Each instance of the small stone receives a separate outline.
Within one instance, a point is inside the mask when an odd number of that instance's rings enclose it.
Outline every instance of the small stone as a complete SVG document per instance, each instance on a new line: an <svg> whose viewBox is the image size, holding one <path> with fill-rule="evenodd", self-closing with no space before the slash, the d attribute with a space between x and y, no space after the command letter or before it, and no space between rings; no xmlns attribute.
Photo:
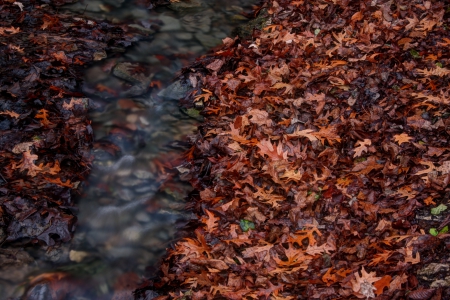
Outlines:
<svg viewBox="0 0 450 300"><path fill-rule="evenodd" d="M181 22L177 19L173 17L163 15L159 15L158 18L163 24L160 28L159 32L177 31L181 29Z"/></svg>
<svg viewBox="0 0 450 300"><path fill-rule="evenodd" d="M191 89L192 88L190 84L184 83L179 80L177 80L166 88L160 91L157 95L160 97L165 98L171 100L178 100L185 97Z"/></svg>
<svg viewBox="0 0 450 300"><path fill-rule="evenodd" d="M84 251L82 251L70 250L69 255L70 260L79 263L83 261L84 259L85 258L89 256L89 253Z"/></svg>
<svg viewBox="0 0 450 300"><path fill-rule="evenodd" d="M202 2L199 0L185 0L187 1L172 2L169 6L170 9L181 12L184 12L188 10L198 9L202 7Z"/></svg>
<svg viewBox="0 0 450 300"><path fill-rule="evenodd" d="M174 37L179 40L183 41L187 41L192 39L193 38L193 34L188 32L181 32L174 34Z"/></svg>
<svg viewBox="0 0 450 300"><path fill-rule="evenodd" d="M201 32L199 32L195 34L195 38L206 48L208 49L213 48L222 43L221 39L215 37L209 34L205 34Z"/></svg>
<svg viewBox="0 0 450 300"><path fill-rule="evenodd" d="M139 116L135 114L129 114L131 115L127 115L126 120L127 122L132 123L136 123L138 120Z"/></svg>
<svg viewBox="0 0 450 300"><path fill-rule="evenodd" d="M144 170L135 170L133 173L134 176L140 179L147 179L154 178L154 176L151 172Z"/></svg>

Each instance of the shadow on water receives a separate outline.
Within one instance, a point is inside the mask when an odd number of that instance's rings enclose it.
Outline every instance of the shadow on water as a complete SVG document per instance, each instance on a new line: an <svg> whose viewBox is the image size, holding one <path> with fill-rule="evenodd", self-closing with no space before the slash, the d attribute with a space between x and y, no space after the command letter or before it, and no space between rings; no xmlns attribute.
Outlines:
<svg viewBox="0 0 450 300"><path fill-rule="evenodd" d="M20 252L22 264L17 265L16 274L0 274L0 293L17 297L25 293L27 299L132 299L131 293L143 276L148 276L159 259L175 236L177 222L183 219L183 199L191 187L178 180L174 168L182 161L183 141L194 132L200 117L196 111L182 112L179 108L177 100L188 92L185 86L170 82L177 72L195 59L221 43L221 39L229 36L235 27L246 21L241 12L250 10L251 4L258 4L256 0L192 0L185 2L173 3L171 7L150 11L128 2L108 0L76 2L69 6L70 10L98 19L126 22L130 26L152 37L138 42L124 53L97 53L99 61L86 70L84 92L90 99L92 110L91 117L96 139L92 154L95 158L91 177L83 188L83 193L79 202L78 226L72 241L59 247L44 250L34 249ZM2 257L12 253L1 253Z"/></svg>

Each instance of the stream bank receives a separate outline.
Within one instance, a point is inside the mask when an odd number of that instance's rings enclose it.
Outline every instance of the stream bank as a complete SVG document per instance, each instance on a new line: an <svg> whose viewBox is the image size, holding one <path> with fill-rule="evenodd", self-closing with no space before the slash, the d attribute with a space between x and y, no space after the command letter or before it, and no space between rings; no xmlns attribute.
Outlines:
<svg viewBox="0 0 450 300"><path fill-rule="evenodd" d="M2 12L6 17L1 37L5 50L3 74L10 72L18 77L11 82L2 83L2 95L7 101L2 104L2 198L4 239L9 236L2 248L3 264L0 269L1 295L31 299L70 297L74 299L128 299L143 275L152 275L152 267L174 237L176 221L183 215L184 196L191 187L179 183L174 168L182 162L183 140L192 133L201 117L196 109L180 111L175 92L186 93L175 85L166 89L177 71L218 43L246 19L239 14L246 10L251 11L250 2L234 1L210 3L198 1L187 9L181 2L168 8L160 7L148 12L146 5L137 8L131 1L112 3L91 1L58 8L58 14L50 4L22 0L23 7L11 2L2 6ZM73 32L78 33L76 43L66 45L73 37ZM31 48L26 41L37 32ZM61 141L66 144L60 151L56 144ZM82 18L73 16L72 12L84 14ZM23 70L28 59L29 69ZM20 149L13 150L15 145L22 145ZM76 202L72 198L81 192ZM91 176L84 182L91 168ZM28 166L22 163L28 158ZM54 181L42 183L42 179ZM22 67L17 74L17 65Z"/></svg>
<svg viewBox="0 0 450 300"><path fill-rule="evenodd" d="M158 273L136 292L139 299L371 299L450 299L449 214L450 146L449 51L450 8L446 2L434 1L303 1L266 1L271 24L255 32L250 39L225 39L223 45L212 54L201 59L182 75L189 81L192 74L204 74L199 81L202 90L185 101L186 106L195 107L200 100L206 105L201 114L206 117L192 141L183 166L184 176L195 188L187 201L193 215L181 239L168 251Z"/></svg>

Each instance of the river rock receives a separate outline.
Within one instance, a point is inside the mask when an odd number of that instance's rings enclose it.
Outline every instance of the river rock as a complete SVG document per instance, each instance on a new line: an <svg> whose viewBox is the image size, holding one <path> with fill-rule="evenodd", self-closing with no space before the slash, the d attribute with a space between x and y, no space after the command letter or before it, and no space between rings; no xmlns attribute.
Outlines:
<svg viewBox="0 0 450 300"><path fill-rule="evenodd" d="M202 7L202 2L199 0L183 0L185 1L176 2L172 2L169 6L170 9L180 12L183 12L189 10L198 9Z"/></svg>
<svg viewBox="0 0 450 300"><path fill-rule="evenodd" d="M178 101L178 100L187 96L188 92L192 89L191 85L187 83L183 83L181 80L177 80L166 88L160 91L157 95L162 98L164 98L170 100L174 100Z"/></svg>
<svg viewBox="0 0 450 300"><path fill-rule="evenodd" d="M183 27L186 31L195 33L200 31L204 33L208 33L210 31L211 27L211 17L215 13L211 11L213 10L207 10L201 14L189 15L186 16L182 18L181 22L182 22Z"/></svg>
<svg viewBox="0 0 450 300"><path fill-rule="evenodd" d="M147 70L139 70L140 65L128 62L124 62L116 65L113 70L113 74L117 77L136 85L144 86L148 86L150 83L154 74L147 75L143 73Z"/></svg>
<svg viewBox="0 0 450 300"><path fill-rule="evenodd" d="M215 47L221 44L222 43L221 39L215 37L210 34L205 34L201 32L199 32L195 34L195 38L207 49L210 49Z"/></svg>
<svg viewBox="0 0 450 300"><path fill-rule="evenodd" d="M163 24L160 28L159 32L177 31L181 29L181 22L177 19L176 18L164 15L159 15L158 18Z"/></svg>

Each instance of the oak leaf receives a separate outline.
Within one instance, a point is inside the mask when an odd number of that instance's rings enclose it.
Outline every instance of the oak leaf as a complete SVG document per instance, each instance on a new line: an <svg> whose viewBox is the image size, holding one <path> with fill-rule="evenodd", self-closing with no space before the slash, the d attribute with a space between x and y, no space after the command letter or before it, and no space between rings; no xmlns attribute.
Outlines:
<svg viewBox="0 0 450 300"><path fill-rule="evenodd" d="M48 119L48 111L45 109L40 109L34 118L41 119L40 123L46 127L47 127L52 124Z"/></svg>
<svg viewBox="0 0 450 300"><path fill-rule="evenodd" d="M367 146L371 146L371 142L372 143L370 139L365 139L362 141L358 141L354 144L359 147L357 147L353 149L355 152L355 153L353 156L354 158L362 155L362 152L367 152L368 150Z"/></svg>
<svg viewBox="0 0 450 300"><path fill-rule="evenodd" d="M70 181L70 180L65 181L67 182L62 182L60 177L55 179L45 177L44 179L51 183L53 183L63 187L73 188L74 186Z"/></svg>
<svg viewBox="0 0 450 300"><path fill-rule="evenodd" d="M401 133L403 134L394 135L394 140L398 143L396 144L401 145L402 143L406 143L411 142L409 141L413 139L413 138L409 136L405 133Z"/></svg>
<svg viewBox="0 0 450 300"><path fill-rule="evenodd" d="M257 109L253 109L248 112L248 113L251 118L249 118L249 120L250 122L261 126L261 125L265 125L269 126L272 124L272 120L269 118L269 114L265 111Z"/></svg>
<svg viewBox="0 0 450 300"><path fill-rule="evenodd" d="M333 126L329 126L327 127L321 127L320 131L312 133L315 136L320 139L322 144L324 145L325 141L326 139L331 146L333 146L335 142L340 142L341 140L340 136L336 134L336 128Z"/></svg>
<svg viewBox="0 0 450 300"><path fill-rule="evenodd" d="M12 111L7 110L4 112L0 112L0 115L7 115L9 116L17 119L20 115L21 114L18 114Z"/></svg>
<svg viewBox="0 0 450 300"><path fill-rule="evenodd" d="M287 136L291 138L296 137L305 137L309 139L311 141L316 141L319 139L313 134L315 130L309 129L300 130L296 129L292 134L287 134Z"/></svg>
<svg viewBox="0 0 450 300"><path fill-rule="evenodd" d="M213 213L206 209L205 210L208 216L208 218L204 217L202 217L202 223L206 224L206 225L208 232L212 232L213 230L217 229L218 225L218 223L217 222L221 219L215 216Z"/></svg>
<svg viewBox="0 0 450 300"><path fill-rule="evenodd" d="M29 150L27 151L22 152L23 157L20 164L16 166L17 165L13 165L12 169L20 168L18 169L21 171L27 171L27 175L32 176L32 177L36 176L39 171L41 171L41 168L34 164L34 161L38 159L38 155L32 154Z"/></svg>
<svg viewBox="0 0 450 300"><path fill-rule="evenodd" d="M274 161L283 160L287 159L287 151L283 151L283 146L281 141L275 149L274 146L270 141L271 140L262 140L256 145L260 148L259 152L262 156L267 155L270 159Z"/></svg>
<svg viewBox="0 0 450 300"><path fill-rule="evenodd" d="M354 292L359 293L363 295L368 298L370 297L375 298L374 290L375 291L377 290L373 283L381 279L381 277L376 277L376 272L372 272L368 273L365 270L363 265L360 276L359 272L354 273L355 279L351 279L352 288Z"/></svg>
<svg viewBox="0 0 450 300"><path fill-rule="evenodd" d="M386 286L389 289L392 277L388 275L385 275L379 280L374 283L374 287L376 288L375 294L378 296L382 294L383 294L383 290Z"/></svg>

